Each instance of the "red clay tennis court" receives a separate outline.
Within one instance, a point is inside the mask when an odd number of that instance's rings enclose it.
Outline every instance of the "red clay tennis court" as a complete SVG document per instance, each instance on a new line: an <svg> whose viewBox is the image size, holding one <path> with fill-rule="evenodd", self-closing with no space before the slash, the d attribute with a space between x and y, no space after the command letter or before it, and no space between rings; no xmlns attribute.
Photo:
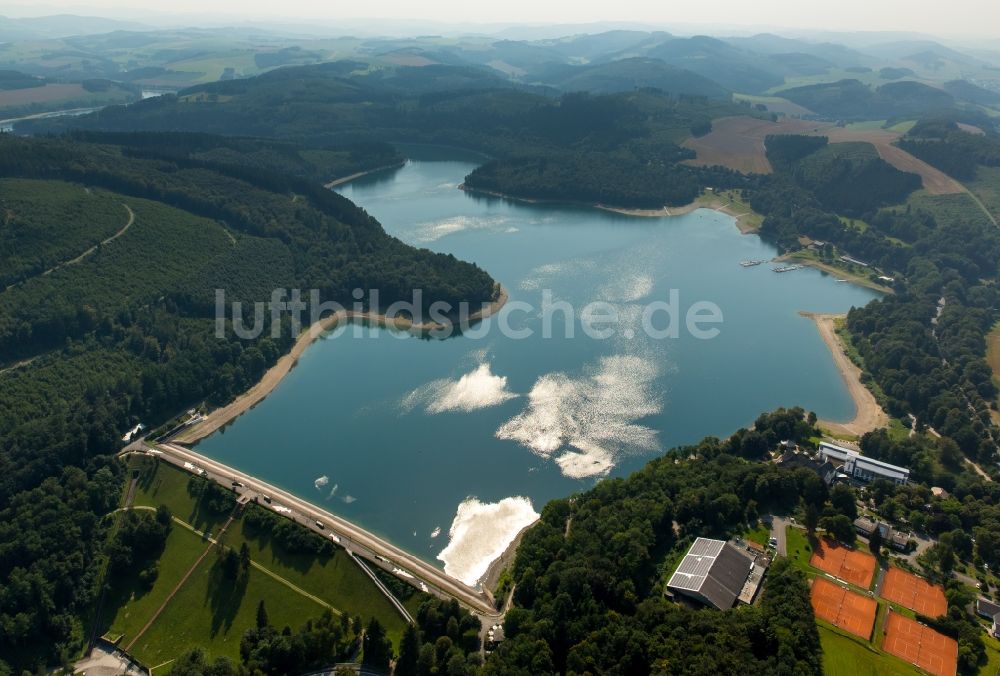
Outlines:
<svg viewBox="0 0 1000 676"><path fill-rule="evenodd" d="M958 644L955 640L941 634L928 627L897 613L890 611L887 617L883 649L888 652L937 676L954 676L957 672Z"/></svg>
<svg viewBox="0 0 1000 676"><path fill-rule="evenodd" d="M870 587L873 578L876 565L876 558L870 554L853 549L825 540L821 539L818 544L810 560L810 565L844 581L866 589Z"/></svg>
<svg viewBox="0 0 1000 676"><path fill-rule="evenodd" d="M875 600L856 593L822 578L816 578L813 582L811 592L811 602L816 616L830 623L866 640L870 638L876 614L877 604Z"/></svg>
<svg viewBox="0 0 1000 676"><path fill-rule="evenodd" d="M947 602L943 589L939 586L931 584L922 578L899 569L892 567L886 574L881 594L884 599L903 606L927 617L937 617L947 612Z"/></svg>

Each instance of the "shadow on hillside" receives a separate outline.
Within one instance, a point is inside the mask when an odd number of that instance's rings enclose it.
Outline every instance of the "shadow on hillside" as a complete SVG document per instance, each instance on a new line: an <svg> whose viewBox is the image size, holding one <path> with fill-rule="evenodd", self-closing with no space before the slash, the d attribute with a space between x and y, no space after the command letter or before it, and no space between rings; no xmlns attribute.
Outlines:
<svg viewBox="0 0 1000 676"><path fill-rule="evenodd" d="M228 633L231 628L245 596L249 580L249 571L239 574L235 580L228 577L224 571L221 559L216 558L209 573L209 582L207 596L207 600L212 613L211 636L215 637L221 632Z"/></svg>

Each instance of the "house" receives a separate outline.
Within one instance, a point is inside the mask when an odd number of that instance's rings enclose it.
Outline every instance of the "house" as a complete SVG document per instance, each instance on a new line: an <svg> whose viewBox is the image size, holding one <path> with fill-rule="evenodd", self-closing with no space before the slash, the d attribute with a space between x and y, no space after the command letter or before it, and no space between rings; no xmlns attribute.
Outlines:
<svg viewBox="0 0 1000 676"><path fill-rule="evenodd" d="M988 619L992 621L992 626L990 632L992 636L997 637L1000 626L998 626L998 620L1000 620L1000 605L983 598L977 598L976 603L976 614Z"/></svg>
<svg viewBox="0 0 1000 676"><path fill-rule="evenodd" d="M840 470L846 475L860 481L870 481L878 479L888 480L898 485L904 485L908 483L910 469L863 456L857 451L826 442L821 442L819 446L819 454L822 459L834 463L842 463Z"/></svg>
<svg viewBox="0 0 1000 676"><path fill-rule="evenodd" d="M698 537L695 541L668 582L668 589L721 610L732 608L741 594L753 568L753 564L749 558L741 553L732 545L724 541Z"/></svg>
<svg viewBox="0 0 1000 676"><path fill-rule="evenodd" d="M804 468L815 472L827 485L831 484L836 474L836 468L831 462L815 460L806 454L802 453L798 453L786 452L779 458L778 463L780 466L791 469L798 468Z"/></svg>
<svg viewBox="0 0 1000 676"><path fill-rule="evenodd" d="M909 545L909 535L900 531L894 529L889 539L890 546L895 549L901 551L905 551Z"/></svg>
<svg viewBox="0 0 1000 676"><path fill-rule="evenodd" d="M877 528L884 541L888 540L892 531L891 527L887 523L872 520L865 516L861 516L854 520L854 525L857 532L865 537L870 537Z"/></svg>

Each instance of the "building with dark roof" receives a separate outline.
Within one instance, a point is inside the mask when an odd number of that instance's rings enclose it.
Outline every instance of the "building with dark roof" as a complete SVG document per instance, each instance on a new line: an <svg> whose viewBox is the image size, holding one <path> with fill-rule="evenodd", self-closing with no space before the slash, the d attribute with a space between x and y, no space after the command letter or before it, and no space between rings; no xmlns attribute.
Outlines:
<svg viewBox="0 0 1000 676"><path fill-rule="evenodd" d="M670 590L684 595L721 610L733 607L741 593L750 574L753 565L750 559L741 553L733 546L723 541L704 538L697 538L670 579L667 586Z"/></svg>
<svg viewBox="0 0 1000 676"><path fill-rule="evenodd" d="M783 454L777 462L781 467L790 469L801 468L809 469L814 472L828 485L832 483L836 475L836 468L831 462L824 460L816 460L804 453L789 452Z"/></svg>
<svg viewBox="0 0 1000 676"><path fill-rule="evenodd" d="M856 531L864 537L870 537L877 527L884 542L890 537L892 530L888 523L876 521L864 516L860 516L853 522Z"/></svg>

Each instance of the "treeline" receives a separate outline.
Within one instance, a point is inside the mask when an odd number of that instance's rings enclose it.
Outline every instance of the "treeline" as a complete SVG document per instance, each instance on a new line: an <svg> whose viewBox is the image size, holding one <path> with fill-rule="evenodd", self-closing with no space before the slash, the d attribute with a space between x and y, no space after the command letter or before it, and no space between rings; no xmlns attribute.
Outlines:
<svg viewBox="0 0 1000 676"><path fill-rule="evenodd" d="M240 664L225 658L210 659L201 649L195 648L186 652L172 664L169 673L173 676L250 676L257 674L292 676L330 668L337 663L354 661L358 657L367 671L405 676L433 676L439 674L454 676L472 676L481 664L479 652L479 620L459 607L457 601L446 601L427 596L416 613L416 625L408 625L404 631L398 656L394 651L383 626L374 618L365 626L360 617L338 616L328 609L318 618L309 620L295 632L289 626L280 629L270 624L265 604L261 600L257 610L256 627L246 631L240 641Z"/></svg>
<svg viewBox="0 0 1000 676"><path fill-rule="evenodd" d="M962 131L954 121L946 118L921 120L901 139L896 143L899 147L958 180L974 180L977 175L977 165L996 167L1000 165L1000 139L990 135L979 135Z"/></svg>
<svg viewBox="0 0 1000 676"><path fill-rule="evenodd" d="M515 607L508 612L504 625L506 640L484 665L485 674L608 673L636 674L667 673L821 673L819 642L804 576L783 559L771 566L761 604L720 612L691 610L666 600L663 591L671 566L697 536L726 537L740 532L764 510L792 510L804 495L821 505L826 499L825 486L816 474L807 470L788 471L771 464L743 461L731 455L729 443L710 438L697 445L675 449L629 477L603 481L585 493L547 503L539 522L523 536L513 569ZM787 412L774 420L780 425Z"/></svg>
<svg viewBox="0 0 1000 676"><path fill-rule="evenodd" d="M246 137L229 137L200 133L149 132L131 133L74 131L69 134L72 139L92 143L118 145L141 150L153 157L198 160L213 164L239 168L258 173L268 173L318 183L386 166L402 163L404 158L393 146L383 142L360 142L317 147L309 147L290 142Z"/></svg>

